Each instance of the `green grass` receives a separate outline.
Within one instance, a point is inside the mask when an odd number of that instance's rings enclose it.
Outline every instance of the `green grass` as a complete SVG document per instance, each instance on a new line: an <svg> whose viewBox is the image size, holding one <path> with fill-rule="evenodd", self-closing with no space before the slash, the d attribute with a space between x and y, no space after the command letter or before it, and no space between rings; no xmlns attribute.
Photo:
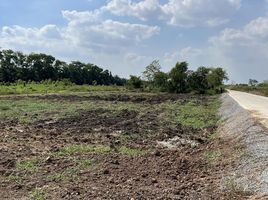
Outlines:
<svg viewBox="0 0 268 200"><path fill-rule="evenodd" d="M148 154L148 151L140 149L135 149L137 148L133 149L135 148L129 148L124 146L119 148L119 153L121 153L123 155L135 157L136 156L141 156L146 154L147 152Z"/></svg>
<svg viewBox="0 0 268 200"><path fill-rule="evenodd" d="M30 99L18 100L0 100L0 120L9 120L18 119L22 123L28 123L33 122L44 119L49 118L57 119L76 115L78 110L83 109L91 109L95 107L94 102L84 101L80 103L74 102L67 102L69 101L60 102L48 100L33 100L35 99Z"/></svg>
<svg viewBox="0 0 268 200"><path fill-rule="evenodd" d="M215 162L223 156L223 153L220 151L205 151L204 154L205 158L210 162Z"/></svg>
<svg viewBox="0 0 268 200"><path fill-rule="evenodd" d="M79 101L65 101L45 100L29 98L26 97L20 100L6 99L0 99L0 120L11 120L18 119L22 123L27 123L34 122L40 120L51 119L51 118L55 120L61 118L65 118L69 116L74 116L79 114L78 110L88 110L104 108L111 112L109 113L104 113L105 116L109 114L114 115L118 114L121 110L138 111L142 113L150 109L150 105L145 103L142 107L138 104L130 102L119 102L115 103L111 101L85 101L87 100Z"/></svg>
<svg viewBox="0 0 268 200"><path fill-rule="evenodd" d="M61 93L80 92L101 91L124 91L125 89L124 87L114 86L97 86L85 85L65 84L66 83L59 81L55 81L57 82L36 83L32 82L33 83L27 83L26 85L18 83L19 84L16 83L8 85L0 85L0 95L22 94L38 94L57 93Z"/></svg>
<svg viewBox="0 0 268 200"><path fill-rule="evenodd" d="M86 159L75 159L74 161L79 169L82 170L88 169L92 167L93 163L94 164L92 160Z"/></svg>
<svg viewBox="0 0 268 200"><path fill-rule="evenodd" d="M268 84L260 84L262 85L255 86L239 85L229 86L228 89L240 91L245 92L251 93L259 95L268 96Z"/></svg>
<svg viewBox="0 0 268 200"><path fill-rule="evenodd" d="M24 180L26 177L26 175L24 174L13 173L11 174L7 177L7 179L8 181L17 183L18 184L22 184Z"/></svg>
<svg viewBox="0 0 268 200"><path fill-rule="evenodd" d="M58 152L57 151L57 155L62 156L73 155L77 154L94 153L108 153L112 150L111 149L109 146L101 145L84 145L80 144L82 145L73 145L66 147L62 149Z"/></svg>
<svg viewBox="0 0 268 200"><path fill-rule="evenodd" d="M29 198L32 200L46 200L46 194L44 190L39 188L35 188L34 190L29 193Z"/></svg>
<svg viewBox="0 0 268 200"><path fill-rule="evenodd" d="M37 172L38 170L38 163L39 163L37 159L32 159L28 160L24 160L17 163L16 166L18 169L25 170L29 172Z"/></svg>
<svg viewBox="0 0 268 200"><path fill-rule="evenodd" d="M114 151L110 146L102 145L72 145L61 149L58 153L57 151L56 155L61 156L70 156L80 154L92 153L103 154L110 153ZM123 146L118 148L118 153L129 156L137 156L146 154L148 151L140 149L135 148L131 148Z"/></svg>
<svg viewBox="0 0 268 200"><path fill-rule="evenodd" d="M78 175L80 171L80 169L76 167L70 167L59 173L56 173L52 175L49 175L47 178L48 181L53 181L57 182L64 181L74 181L80 178L79 177Z"/></svg>
<svg viewBox="0 0 268 200"><path fill-rule="evenodd" d="M158 109L163 111L164 109L165 113L165 117L162 122L163 123L171 124L176 125L179 123L184 126L186 127L190 127L196 129L202 129L217 125L219 119L218 114L218 110L220 106L220 101L218 97L219 96L211 96L213 97L208 97L209 99L207 104L202 105L191 101L185 104L181 104L180 102L172 102L170 103L168 102L160 105Z"/></svg>

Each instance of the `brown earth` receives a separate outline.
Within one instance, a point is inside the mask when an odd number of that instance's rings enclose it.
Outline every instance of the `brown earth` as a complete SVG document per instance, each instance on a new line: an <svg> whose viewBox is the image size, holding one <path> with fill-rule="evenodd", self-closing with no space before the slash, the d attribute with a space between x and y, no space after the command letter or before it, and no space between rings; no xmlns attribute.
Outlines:
<svg viewBox="0 0 268 200"><path fill-rule="evenodd" d="M224 191L222 185L222 178L235 162L227 162L222 158L215 163L210 161L204 156L204 152L222 149L230 154L231 150L228 141L217 140L212 142L208 137L208 133L213 133L217 127L212 127L205 130L198 130L183 126L179 124L175 127L166 127L161 124L161 114L153 110L142 115L134 111L126 110L114 113L104 108L92 110L81 110L77 116L60 119L56 121L44 120L29 124L20 124L16 121L0 121L0 199L27 199L31 191L39 188L43 190L47 199L230 199L230 197L237 199L244 199L241 195ZM50 100L61 100L78 101L82 100L129 101L137 103L158 103L172 100L189 101L188 96L130 96L126 95L96 96L83 97L75 96L50 95L46 96L35 96L30 98ZM174 150L158 147L156 142L171 139L175 136L191 140L197 141L200 146L193 148L186 145ZM102 145L109 148L109 152L78 152L60 155L62 149L74 145ZM37 159L37 169L19 168L17 162ZM144 151L137 155L130 155L119 152L121 146ZM89 160L93 163L90 167L79 167L78 162ZM191 99L204 104L209 103L205 97Z"/></svg>

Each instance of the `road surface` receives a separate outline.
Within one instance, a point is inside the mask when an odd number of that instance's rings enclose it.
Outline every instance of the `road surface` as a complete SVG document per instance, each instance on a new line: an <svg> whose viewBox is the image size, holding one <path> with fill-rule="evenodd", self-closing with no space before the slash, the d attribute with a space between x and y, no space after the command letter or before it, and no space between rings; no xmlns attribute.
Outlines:
<svg viewBox="0 0 268 200"><path fill-rule="evenodd" d="M268 97L261 96L238 91L228 90L229 94L233 99L239 103L239 105L245 109L250 111L254 117L258 119L262 124L268 128Z"/></svg>

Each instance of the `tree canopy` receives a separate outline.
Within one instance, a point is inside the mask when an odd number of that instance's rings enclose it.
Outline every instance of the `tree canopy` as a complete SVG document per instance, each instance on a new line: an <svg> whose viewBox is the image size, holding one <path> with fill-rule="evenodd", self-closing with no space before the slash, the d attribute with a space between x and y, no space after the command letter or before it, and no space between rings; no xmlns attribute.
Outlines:
<svg viewBox="0 0 268 200"><path fill-rule="evenodd" d="M228 78L226 71L219 67L200 67L195 71L188 69L188 62L177 62L175 66L167 73L161 71L161 67L158 60L154 60L151 64L147 66L143 74L146 80L142 82L142 81L139 77L135 77L131 76L131 80L127 83L134 88L142 87L152 90L163 91L177 93L195 92L200 94L204 94L209 92L216 93L222 92L223 90L224 81L229 79Z"/></svg>
<svg viewBox="0 0 268 200"><path fill-rule="evenodd" d="M19 80L28 81L33 81L38 82L46 80L54 80L52 81L67 79L76 84L103 85L123 85L126 83L126 79L121 78L117 76L113 76L111 72L107 70L104 70L96 65L90 63L86 64L78 61L74 61L68 64L65 62L61 61L50 55L40 53L40 54L33 53L28 55L22 53L17 51L9 50L0 50L0 82L11 83L15 82Z"/></svg>

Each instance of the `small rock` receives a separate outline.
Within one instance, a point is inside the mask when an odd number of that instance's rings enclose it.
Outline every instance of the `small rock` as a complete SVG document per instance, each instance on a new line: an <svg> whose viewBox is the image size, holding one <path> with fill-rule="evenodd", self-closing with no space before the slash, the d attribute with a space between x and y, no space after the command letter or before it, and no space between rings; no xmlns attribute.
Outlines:
<svg viewBox="0 0 268 200"><path fill-rule="evenodd" d="M48 156L45 160L46 163L50 163L52 160L50 156Z"/></svg>
<svg viewBox="0 0 268 200"><path fill-rule="evenodd" d="M119 161L117 160L112 160L111 163L117 165L119 165Z"/></svg>
<svg viewBox="0 0 268 200"><path fill-rule="evenodd" d="M160 150L159 152L158 150L154 152L154 155L157 156L161 156Z"/></svg>
<svg viewBox="0 0 268 200"><path fill-rule="evenodd" d="M159 182L154 178L153 177L152 182L154 184Z"/></svg>
<svg viewBox="0 0 268 200"><path fill-rule="evenodd" d="M147 173L143 173L141 176L144 178L145 178L149 175Z"/></svg>
<svg viewBox="0 0 268 200"><path fill-rule="evenodd" d="M114 183L114 181L113 177L110 177L108 180L109 183Z"/></svg>
<svg viewBox="0 0 268 200"><path fill-rule="evenodd" d="M111 172L107 169L106 168L103 172L103 174L109 174Z"/></svg>

